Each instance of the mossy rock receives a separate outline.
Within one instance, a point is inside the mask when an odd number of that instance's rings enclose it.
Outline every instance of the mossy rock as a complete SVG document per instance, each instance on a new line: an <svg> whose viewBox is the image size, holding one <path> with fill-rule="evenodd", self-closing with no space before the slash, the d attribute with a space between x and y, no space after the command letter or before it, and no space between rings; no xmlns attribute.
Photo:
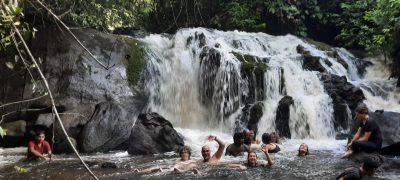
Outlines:
<svg viewBox="0 0 400 180"><path fill-rule="evenodd" d="M124 60L123 61L126 66L127 70L127 73L128 81L131 86L135 86L141 78L141 74L147 65L147 62L145 58L146 56L146 49L143 43L135 39L131 38L124 38L123 40L125 41L126 45L124 50L125 52Z"/></svg>
<svg viewBox="0 0 400 180"><path fill-rule="evenodd" d="M263 59L259 60L258 57L247 54L241 54L237 52L231 52L241 63L241 70L247 74L248 74L254 71L257 75L262 74L266 71L268 66L267 65L264 61L267 61Z"/></svg>
<svg viewBox="0 0 400 180"><path fill-rule="evenodd" d="M333 48L329 45L325 43L312 40L313 39L305 38L307 39L303 39L307 42L313 45L318 49L324 51L332 51Z"/></svg>

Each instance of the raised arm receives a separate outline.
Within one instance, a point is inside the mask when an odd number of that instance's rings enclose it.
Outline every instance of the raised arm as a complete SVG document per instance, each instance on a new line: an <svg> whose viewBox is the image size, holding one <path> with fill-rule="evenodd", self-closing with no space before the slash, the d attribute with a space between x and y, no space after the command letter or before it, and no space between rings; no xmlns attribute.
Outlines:
<svg viewBox="0 0 400 180"><path fill-rule="evenodd" d="M220 159L222 157L224 149L225 149L225 144L215 136L210 135L208 138L210 140L215 140L219 145L217 152L213 155L213 159L215 156L215 158Z"/></svg>
<svg viewBox="0 0 400 180"><path fill-rule="evenodd" d="M268 164L265 166L270 167L273 165L273 162L268 152L268 150L269 150L267 146L264 146L262 149L262 150L266 156L266 159L268 163Z"/></svg>

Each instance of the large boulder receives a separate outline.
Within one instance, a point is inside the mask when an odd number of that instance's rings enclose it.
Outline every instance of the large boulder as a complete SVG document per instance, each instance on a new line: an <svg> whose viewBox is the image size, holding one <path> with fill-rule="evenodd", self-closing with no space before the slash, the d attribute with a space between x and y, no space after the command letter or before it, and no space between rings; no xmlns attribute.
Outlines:
<svg viewBox="0 0 400 180"><path fill-rule="evenodd" d="M290 96L284 96L279 102L277 110L276 118L275 122L277 131L283 136L289 138L291 137L290 127L289 126L290 110L290 106L294 104L294 101L292 97Z"/></svg>
<svg viewBox="0 0 400 180"><path fill-rule="evenodd" d="M174 128L170 122L158 114L156 113L148 113L146 114L140 114L131 132L129 139L129 144L128 153L132 155L144 155L176 151L181 147L185 145L182 138Z"/></svg>
<svg viewBox="0 0 400 180"><path fill-rule="evenodd" d="M26 129L26 122L22 120L12 122L3 124L2 123L1 127L6 130L6 134L4 137L0 137L0 147L14 147L23 145L24 141L24 137Z"/></svg>
<svg viewBox="0 0 400 180"><path fill-rule="evenodd" d="M392 112L380 111L376 111L378 112L373 112L369 113L369 119L376 122L380 128L381 132L382 132L383 142L383 147L391 145L400 142L400 113Z"/></svg>
<svg viewBox="0 0 400 180"><path fill-rule="evenodd" d="M110 101L100 103L96 106L95 110L88 123L84 127L81 133L80 138L81 150L84 152L104 152L112 150L127 149L126 143L129 138L134 121L132 114L130 114L116 102Z"/></svg>
<svg viewBox="0 0 400 180"><path fill-rule="evenodd" d="M80 114L84 117L90 117L93 113L97 103L107 101L115 101L131 113L140 110L135 108L146 106L134 106L137 104L136 97L140 97L147 103L146 95L140 93L142 90L141 86L146 68L146 63L144 44L134 38L111 34L104 33L91 29L87 29L73 30L73 32L81 41L90 52L103 64L108 68L103 67L93 58L67 33L63 33L56 29L48 29L39 31L36 38L31 42L35 56L42 57L41 67L48 81L54 97L57 106L61 107L58 112L64 112ZM5 92L0 94L0 102L12 102L41 96L45 91L41 83L32 83L28 74L26 77L10 78L0 78L0 84L4 85ZM50 106L49 98L43 97L30 102L25 108L41 109ZM20 117L8 116L5 121L22 119L28 121L35 121L39 114L47 113L51 113L51 110L46 112L38 111L34 111L35 115ZM51 117L43 115L38 119L46 126L50 125ZM20 106L8 106L5 110L8 112L19 110ZM3 71L3 64L0 61L1 77L3 77L3 73L11 73ZM69 121L64 124L73 123L70 126L75 126L76 122ZM37 74L33 74L36 79L40 79Z"/></svg>

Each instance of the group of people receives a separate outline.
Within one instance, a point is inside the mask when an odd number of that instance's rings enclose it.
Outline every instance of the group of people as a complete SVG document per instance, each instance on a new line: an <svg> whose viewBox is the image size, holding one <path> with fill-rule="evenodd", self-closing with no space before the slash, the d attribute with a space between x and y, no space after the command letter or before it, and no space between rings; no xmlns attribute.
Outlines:
<svg viewBox="0 0 400 180"><path fill-rule="evenodd" d="M187 145L179 150L180 161L173 167L173 171L178 172L193 171L198 173L199 163L210 165L217 165L223 155L224 149L226 156L242 156L247 152L247 162L240 164L229 164L230 167L244 169L251 167L270 167L274 164L270 154L279 152L282 141L278 133L274 132L270 133L265 133L262 135L261 142L255 138L255 134L253 130L233 134L233 143L228 146L225 150L225 144L215 136L208 136L208 140L218 142L218 149L212 156L210 146L204 145L201 149L202 161L196 162L191 160L191 150ZM379 151L382 145L382 136L378 125L373 121L369 121L368 110L365 104L361 104L356 109L356 114L355 118L360 124L355 135L349 142L346 147L346 152L343 158L348 158L354 154L361 152L371 153ZM28 147L28 159L39 159L48 160L52 158L52 151L49 144L45 139L45 132L38 132L35 140L29 142ZM375 169L379 167L380 163L373 158L365 158L359 168L349 168L339 175L337 179L361 179L366 175L373 175ZM298 156L307 156L310 152L307 144L303 143L299 145ZM267 164L258 164L256 150L260 150L265 156ZM150 168L141 170L135 169L135 172L149 172L162 170L169 167L162 166L155 168Z"/></svg>

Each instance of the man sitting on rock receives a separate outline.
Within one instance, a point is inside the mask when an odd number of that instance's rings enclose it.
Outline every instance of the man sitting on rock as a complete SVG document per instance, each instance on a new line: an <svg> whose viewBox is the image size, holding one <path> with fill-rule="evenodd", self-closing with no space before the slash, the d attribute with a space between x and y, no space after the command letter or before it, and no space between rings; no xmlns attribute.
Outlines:
<svg viewBox="0 0 400 180"><path fill-rule="evenodd" d="M30 160L39 160L41 159L46 160L50 160L51 158L52 151L50 146L48 142L45 139L45 135L44 131L38 131L36 134L36 139L29 142L28 145L28 149L27 158ZM50 155L49 156L48 158L46 154Z"/></svg>
<svg viewBox="0 0 400 180"><path fill-rule="evenodd" d="M356 109L356 115L355 119L359 121L360 121L360 125L357 131L357 132L347 146L347 150L343 158L347 158L354 153L363 152L372 153L370 152L375 152L379 151L382 145L382 135L379 127L376 123L376 122L369 120L368 112L368 108L365 104L361 103Z"/></svg>
<svg viewBox="0 0 400 180"><path fill-rule="evenodd" d="M379 167L380 166L380 162L372 156L367 156L369 157L365 157L362 164L360 168L352 167L348 168L342 173L337 177L337 180L357 180L362 179L365 175L372 176L374 175L375 169Z"/></svg>
<svg viewBox="0 0 400 180"><path fill-rule="evenodd" d="M218 163L218 162L220 159L222 157L225 146L225 144L214 136L210 135L209 137L208 135L208 140L211 141L215 140L219 145L217 152L212 156L211 157L210 147L206 145L202 147L201 151L203 159L203 162L210 164L213 164Z"/></svg>
<svg viewBox="0 0 400 180"><path fill-rule="evenodd" d="M243 152L248 152L250 150L248 146L244 144L244 137L243 133L235 133L233 137L233 139L234 143L229 145L226 149L226 151L225 155L238 156L244 155L243 154Z"/></svg>

